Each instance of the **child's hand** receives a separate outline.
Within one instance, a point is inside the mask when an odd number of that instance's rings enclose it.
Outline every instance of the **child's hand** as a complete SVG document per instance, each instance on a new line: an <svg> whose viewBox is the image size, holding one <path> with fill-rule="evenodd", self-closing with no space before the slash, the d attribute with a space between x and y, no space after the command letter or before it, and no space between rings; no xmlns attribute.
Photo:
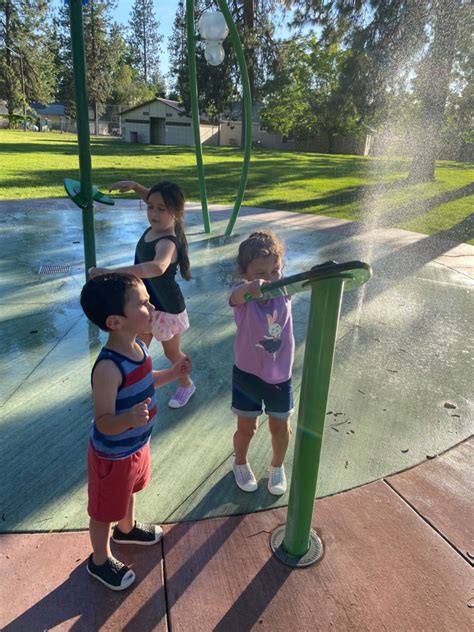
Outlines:
<svg viewBox="0 0 474 632"><path fill-rule="evenodd" d="M88 273L89 279L92 279L98 276L103 275L109 272L108 268L92 267L88 269Z"/></svg>
<svg viewBox="0 0 474 632"><path fill-rule="evenodd" d="M177 379L191 373L192 367L192 362L190 357L186 356L173 365L173 370L175 375Z"/></svg>
<svg viewBox="0 0 474 632"><path fill-rule="evenodd" d="M133 181L119 181L114 183L109 186L109 192L114 191L112 190L117 190L122 193L124 193L134 189L134 185L137 184Z"/></svg>
<svg viewBox="0 0 474 632"><path fill-rule="evenodd" d="M246 292L253 298L262 298L261 286L267 282L262 279L257 279L245 285Z"/></svg>
<svg viewBox="0 0 474 632"><path fill-rule="evenodd" d="M147 398L146 400L140 403L135 405L128 413L131 419L131 427L137 427L146 424L149 420L149 416L148 405L151 401L151 398Z"/></svg>

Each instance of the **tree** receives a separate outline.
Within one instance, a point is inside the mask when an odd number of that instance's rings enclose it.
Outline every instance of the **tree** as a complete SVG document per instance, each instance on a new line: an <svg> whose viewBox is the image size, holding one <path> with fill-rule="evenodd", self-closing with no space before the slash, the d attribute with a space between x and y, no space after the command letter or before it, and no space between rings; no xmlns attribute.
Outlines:
<svg viewBox="0 0 474 632"><path fill-rule="evenodd" d="M275 0L242 0L241 4L235 2L234 16L243 44L249 80L252 105L252 112L255 104L263 97L263 87L271 71L277 64L277 53L278 49L274 36L275 11L278 4ZM244 147L245 124L243 107L242 110L241 146Z"/></svg>
<svg viewBox="0 0 474 632"><path fill-rule="evenodd" d="M459 50L455 64L455 69L447 104L441 142L444 148L443 156L452 159L472 162L474 158L473 152L474 142L473 116L474 108L474 85L473 81L474 55L474 47L471 41L466 39L466 45Z"/></svg>
<svg viewBox="0 0 474 632"><path fill-rule="evenodd" d="M112 91L112 76L114 56L113 48L110 44L109 27L112 21L111 14L117 3L113 0L89 0L88 4L84 6L84 28L85 50L87 73L88 94L89 102L93 109L94 115L95 135L99 134L99 116Z"/></svg>
<svg viewBox="0 0 474 632"><path fill-rule="evenodd" d="M287 0L295 9L295 25L310 22L322 25L325 42L336 36L343 36L346 45L351 51L351 58L347 61L345 85L363 120L380 119L401 82L405 81L405 93L412 96L414 108L419 114L413 159L408 180L413 183L433 180L435 163L456 57L469 32L469 16L470 4L465 0L357 0L351 3L341 0Z"/></svg>
<svg viewBox="0 0 474 632"><path fill-rule="evenodd" d="M74 77L69 22L69 7L63 4L53 16L53 25L50 43L50 48L53 52L55 70L56 84L54 99L65 106L66 115L72 118L76 117L76 110L74 88Z"/></svg>
<svg viewBox="0 0 474 632"><path fill-rule="evenodd" d="M243 45L251 88L251 95L254 102L260 95L260 89L267 77L269 64L275 57L275 49L272 38L273 34L272 18L276 2L272 0L262 0L258 5L252 0L235 0L228 5L233 19L236 25ZM222 43L225 51L225 60L220 66L209 66L204 57L204 45L198 41L196 45L196 61L199 92L199 109L206 112L213 120L217 120L222 113L240 100L241 82L236 56L229 37ZM186 111L190 111L189 85L186 43L186 24L184 2L180 0L175 18L172 35L169 41L169 46L171 65L170 74L173 80L172 91L177 94ZM203 11L219 9L216 1L206 5L202 0L195 0L195 19L198 20ZM238 108L240 113L244 108Z"/></svg>
<svg viewBox="0 0 474 632"><path fill-rule="evenodd" d="M220 115L230 100L238 95L233 75L233 64L228 62L234 58L228 39L223 44L226 55L226 62L218 66L209 66L204 57L204 46L202 42L196 42L196 70L199 89L199 102L198 107L201 112L206 112L211 121L217 121ZM188 70L187 51L186 20L184 2L180 0L174 21L172 35L169 41L170 63L170 75L173 80L171 90L177 95L182 106L187 113L191 112L190 90ZM196 17L200 16L204 10L203 4L198 0L195 3Z"/></svg>
<svg viewBox="0 0 474 632"><path fill-rule="evenodd" d="M37 0L34 4L26 0L3 0L0 4L0 93L5 96L9 116L11 121L16 109L23 105L36 101L47 103L50 99L54 88L53 55L48 45L49 41L50 24L48 20L47 4L46 0Z"/></svg>
<svg viewBox="0 0 474 632"><path fill-rule="evenodd" d="M159 73L159 64L160 44L163 38L158 34L159 22L155 16L153 5L153 0L135 0L132 9L131 17L129 23L130 34L129 39L130 48L134 53L132 65L137 71L142 82L147 85L155 84Z"/></svg>
<svg viewBox="0 0 474 632"><path fill-rule="evenodd" d="M264 106L260 111L260 119L269 130L279 133L285 138L293 138L299 140L306 140L322 133L327 135L329 153L333 153L335 136L355 133L357 128L355 113L346 99L340 84L341 74L348 52L341 50L337 44L322 46L315 37L284 41L279 44L279 63L273 76L265 85L267 95L264 100Z"/></svg>
<svg viewBox="0 0 474 632"><path fill-rule="evenodd" d="M120 37L120 27L111 19L112 11L116 5L115 0L89 0L88 4L83 7L84 25L84 40L86 64L86 79L89 103L94 113L95 134L99 133L98 123L100 114L104 111L105 105L112 93L114 86L114 79L119 73L118 67L122 62L125 46ZM54 51L58 78L57 83L56 99L65 105L68 116L75 117L74 79L70 27L69 6L62 5L53 19L54 27L51 47Z"/></svg>
<svg viewBox="0 0 474 632"><path fill-rule="evenodd" d="M438 154L452 71L460 36L462 0L437 0L431 4L430 14L433 33L428 54L425 59L420 72L420 94L422 102L422 117L417 132L418 137L410 170L408 181L416 183L435 180L435 160Z"/></svg>

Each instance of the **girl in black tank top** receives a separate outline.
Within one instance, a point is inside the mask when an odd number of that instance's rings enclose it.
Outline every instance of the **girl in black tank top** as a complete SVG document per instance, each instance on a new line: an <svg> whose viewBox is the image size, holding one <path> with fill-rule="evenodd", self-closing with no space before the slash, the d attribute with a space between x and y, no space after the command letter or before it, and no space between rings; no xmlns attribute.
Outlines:
<svg viewBox="0 0 474 632"><path fill-rule="evenodd" d="M184 194L178 186L170 182L161 182L149 189L133 181L121 181L110 185L109 191L117 189L121 192L133 190L147 203L147 215L150 226L142 235L136 247L134 265L115 268L91 268L89 272L90 278L110 271L131 273L143 280L149 293L151 302L157 311L152 334L144 334L139 337L149 346L154 335L161 342L166 356L173 364L186 355L180 349L181 335L189 326L184 298L176 279L178 269L185 280L191 279L187 240L184 231ZM180 378L180 385L169 403L170 407L177 408L185 406L196 390L189 374Z"/></svg>

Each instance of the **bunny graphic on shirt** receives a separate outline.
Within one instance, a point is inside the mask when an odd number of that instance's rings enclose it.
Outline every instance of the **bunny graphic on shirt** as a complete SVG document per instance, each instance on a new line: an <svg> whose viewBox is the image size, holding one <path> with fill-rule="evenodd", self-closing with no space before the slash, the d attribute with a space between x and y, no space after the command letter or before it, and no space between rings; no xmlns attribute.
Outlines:
<svg viewBox="0 0 474 632"><path fill-rule="evenodd" d="M282 343L280 338L282 331L281 325L276 322L278 315L277 310L274 310L272 315L267 314L268 330L269 336L265 335L263 339L256 343L256 346L262 348L269 353L273 355L273 359L275 359L276 353L280 348Z"/></svg>

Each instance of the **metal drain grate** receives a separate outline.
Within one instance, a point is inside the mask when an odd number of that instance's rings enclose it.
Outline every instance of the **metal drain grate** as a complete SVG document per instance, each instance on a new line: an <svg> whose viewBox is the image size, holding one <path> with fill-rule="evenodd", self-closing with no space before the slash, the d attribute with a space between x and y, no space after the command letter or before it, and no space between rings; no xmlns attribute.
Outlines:
<svg viewBox="0 0 474 632"><path fill-rule="evenodd" d="M65 274L69 274L71 270L71 266L67 265L41 265L38 271L38 275L48 275Z"/></svg>

